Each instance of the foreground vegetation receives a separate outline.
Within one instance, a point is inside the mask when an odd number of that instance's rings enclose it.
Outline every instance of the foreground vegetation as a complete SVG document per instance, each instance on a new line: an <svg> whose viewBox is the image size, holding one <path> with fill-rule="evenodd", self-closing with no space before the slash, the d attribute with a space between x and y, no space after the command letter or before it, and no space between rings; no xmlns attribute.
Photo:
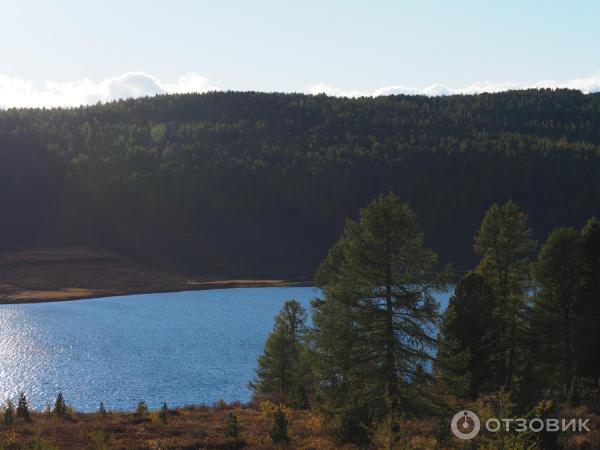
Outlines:
<svg viewBox="0 0 600 450"><path fill-rule="evenodd" d="M142 401L135 412L115 412L102 409L94 413L79 413L66 406L62 412L54 405L43 412L29 412L27 417L21 417L13 410L14 418L7 424L5 407L3 421L0 425L0 449L132 449L237 449L241 448L258 449L269 449L285 443L291 448L331 449L336 446L328 437L321 420L305 411L293 411L286 409L284 413L286 426L276 425L274 415L277 408L273 405L265 404L227 404L220 402L213 406L189 406L171 409L165 406L157 411L149 411Z"/></svg>
<svg viewBox="0 0 600 450"><path fill-rule="evenodd" d="M307 313L299 303L291 299L282 307L259 361L253 387L258 398L268 398L298 409L309 409L329 421L335 443L391 449L406 448L406 427L410 420L437 421L441 429L435 446L442 449L447 444L450 419L458 410L471 409L485 418L535 418L583 417L592 420L600 411L600 222L592 217L581 231L566 226L553 230L539 251L525 213L512 201L489 208L475 237L475 251L481 258L477 268L461 278L442 317L432 294L449 288L450 268L441 270L436 264L436 254L425 247L412 209L392 194L379 197L360 212L358 221L348 221L338 242L332 247L314 278L324 295L312 303L312 326L308 326ZM597 433L572 438L568 433L506 432L483 434L471 444L478 448L495 448L516 450L577 448L575 444L600 446Z"/></svg>
<svg viewBox="0 0 600 450"><path fill-rule="evenodd" d="M353 99L293 94L239 93L231 92L153 97L71 109L17 109L0 112L0 251L12 246L75 244L100 247L150 263L210 276L247 276L289 278L313 274L327 248L336 240L344 220L380 193L392 191L414 207L428 246L438 252L441 260L462 269L475 264L471 249L472 237L485 210L492 204L512 198L528 213L537 239L543 239L556 225L580 226L598 210L600 191L600 95L566 90L532 90L490 94L438 97L404 96Z"/></svg>
<svg viewBox="0 0 600 450"><path fill-rule="evenodd" d="M14 418L7 424L5 407L0 428L0 449L6 450L113 449L182 450L211 449L280 449L329 450L334 449L357 450L362 447L355 444L340 444L335 438L335 425L322 416L310 411L282 407L285 427L274 417L279 405L267 402L243 404L219 402L213 406L188 406L180 408L163 408L151 411L141 401L136 411L126 412L107 411L102 407L95 413L78 413L65 404L63 411L57 410L56 404L42 412L29 411L28 418L20 417L13 410ZM436 449L443 450L481 448L488 444L493 445L486 448L500 448L492 443L479 441L475 448L450 436L447 422L441 423L434 418L408 418L404 421L402 435L395 448L422 450ZM600 443L600 433L596 431L586 436L567 436L570 449L595 449ZM580 408L563 408L559 411L561 416L570 417L587 413ZM600 415L591 415L596 430L600 425ZM508 439L506 449L520 448L510 444Z"/></svg>

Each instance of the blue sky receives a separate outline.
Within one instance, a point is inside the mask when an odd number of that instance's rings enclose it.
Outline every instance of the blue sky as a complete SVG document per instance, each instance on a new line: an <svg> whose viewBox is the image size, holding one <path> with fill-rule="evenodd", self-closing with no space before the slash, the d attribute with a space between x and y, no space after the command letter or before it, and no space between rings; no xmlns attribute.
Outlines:
<svg viewBox="0 0 600 450"><path fill-rule="evenodd" d="M512 87L547 85L583 86L583 91L600 89L600 2L506 1L304 1L157 1L52 1L2 0L0 18L0 105L74 103L164 92L215 89L320 92L341 95L364 95L395 92L440 93L475 90L500 90Z"/></svg>

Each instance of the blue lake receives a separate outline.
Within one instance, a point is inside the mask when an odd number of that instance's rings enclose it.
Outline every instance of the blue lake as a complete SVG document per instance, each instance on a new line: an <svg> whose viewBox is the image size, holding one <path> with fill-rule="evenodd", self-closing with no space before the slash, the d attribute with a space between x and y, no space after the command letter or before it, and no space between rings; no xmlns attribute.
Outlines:
<svg viewBox="0 0 600 450"><path fill-rule="evenodd" d="M181 406L186 404L213 403L220 399L247 401L251 395L246 383L253 378L257 358L262 351L265 339L273 324L273 318L285 300L295 298L307 307L318 292L312 287L268 287L264 288L242 288L124 296L76 301L14 305L0 305L0 400L16 397L19 391L25 391L32 405L39 409L54 400L58 391L62 391L68 403L82 411L95 411L102 400L108 409L134 409L138 400L145 400L152 409L167 401L170 406ZM447 304L449 293L437 296L443 310Z"/></svg>

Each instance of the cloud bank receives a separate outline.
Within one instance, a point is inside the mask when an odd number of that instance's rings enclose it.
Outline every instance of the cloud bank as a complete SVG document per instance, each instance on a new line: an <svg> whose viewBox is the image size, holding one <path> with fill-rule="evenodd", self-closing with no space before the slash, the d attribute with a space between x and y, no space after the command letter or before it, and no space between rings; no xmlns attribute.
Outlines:
<svg viewBox="0 0 600 450"><path fill-rule="evenodd" d="M191 72L179 78L173 83L166 83L152 75L142 72L130 72L95 83L88 79L66 82L49 81L38 87L29 81L0 74L0 108L17 107L38 107L77 106L122 99L171 93L183 93L216 91L224 89L214 84L208 78ZM585 93L600 92L600 71L589 76L562 82L547 80L528 85L510 82L477 82L463 88L451 88L442 84L435 84L424 87L415 87L400 85L382 87L373 91L345 90L321 82L300 91L311 94L324 94L343 97L379 96L397 94L437 96L441 95L490 93L516 89L539 88L563 88L576 89Z"/></svg>
<svg viewBox="0 0 600 450"><path fill-rule="evenodd" d="M77 106L122 99L171 93L204 92L221 89L212 84L209 79L192 73L182 76L174 83L164 83L155 77L143 72L130 72L122 75L113 77L99 82L94 82L88 79L84 79L70 82L58 82L50 81L39 87L35 86L32 82L0 74L0 107L40 107Z"/></svg>
<svg viewBox="0 0 600 450"><path fill-rule="evenodd" d="M361 91L347 91L323 83L315 84L307 89L307 93L318 94L324 93L328 95L345 97L378 96L398 94L434 96L447 95L463 94L492 93L518 89L561 88L565 88L579 90L585 93L589 93L600 92L600 70L598 72L587 77L574 79L564 82L549 80L540 81L533 84L522 84L510 82L497 83L489 81L481 82L477 82L462 88L451 88L442 84L435 84L421 88L399 85L383 87L371 92Z"/></svg>

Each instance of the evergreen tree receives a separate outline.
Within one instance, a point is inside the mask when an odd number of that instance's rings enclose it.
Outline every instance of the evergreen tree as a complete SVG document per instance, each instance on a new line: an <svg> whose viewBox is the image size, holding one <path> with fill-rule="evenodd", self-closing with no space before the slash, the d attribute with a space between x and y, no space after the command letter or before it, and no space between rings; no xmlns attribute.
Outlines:
<svg viewBox="0 0 600 450"><path fill-rule="evenodd" d="M600 221L592 217L586 224L581 232L582 274L582 283L581 290L582 300L578 305L580 319L577 324L576 343L578 364L582 374L592 378L596 387L600 388L600 339L600 290Z"/></svg>
<svg viewBox="0 0 600 450"><path fill-rule="evenodd" d="M418 399L411 387L410 379L417 374L419 365L431 358L430 352L434 344L433 329L438 317L438 306L433 297L433 292L447 288L446 275L436 277L433 272L437 255L424 247L422 234L417 227L415 216L409 206L401 203L395 195L389 194L378 198L360 212L358 223L348 220L342 235L317 272L315 283L324 291L324 301L317 303L315 326L315 351L318 357L335 363L339 361L339 353L346 352L346 362L340 372L352 377L345 385L347 397L361 399L356 410L371 409L367 417L394 417L411 409L411 405ZM339 337L350 336L350 352ZM325 378L318 383L339 382ZM391 434L398 434L399 429L394 429ZM338 327L331 326L337 321Z"/></svg>
<svg viewBox="0 0 600 450"><path fill-rule="evenodd" d="M565 394L569 389L574 372L574 349L573 340L577 320L576 313L579 307L581 271L582 264L580 235L574 228L561 227L552 231L542 247L533 271L536 283L539 287L539 291L536 296L531 320L533 331L533 335L542 340L543 355L554 355L554 360L561 368L560 372Z"/></svg>
<svg viewBox="0 0 600 450"><path fill-rule="evenodd" d="M225 436L229 438L236 439L240 439L242 430L241 426L237 418L234 414L230 412L227 417L225 427Z"/></svg>
<svg viewBox="0 0 600 450"><path fill-rule="evenodd" d="M55 415L59 417L63 417L66 413L67 412L67 408L65 403L64 398L61 392L59 392L55 402L54 411L53 411Z"/></svg>
<svg viewBox="0 0 600 450"><path fill-rule="evenodd" d="M269 437L272 444L284 444L289 442L288 429L288 420L284 411L280 406L275 410L273 417L273 422L272 427L269 433Z"/></svg>
<svg viewBox="0 0 600 450"><path fill-rule="evenodd" d="M306 360L304 346L307 328L306 323L306 311L296 300L288 300L282 307L275 319L274 327L266 341L263 354L258 358L258 367L256 371L256 378L249 384L256 394L270 396L282 401L290 401L295 407L305 407L308 401L307 394L308 390L307 381L308 364Z"/></svg>
<svg viewBox="0 0 600 450"><path fill-rule="evenodd" d="M566 398L567 402L570 406L579 406L583 396L583 391L584 389L581 382L580 377L574 376L571 381L569 387Z"/></svg>
<svg viewBox="0 0 600 450"><path fill-rule="evenodd" d="M31 421L31 418L27 400L25 395L24 392L20 392L18 402L16 410L16 416L23 419L27 421Z"/></svg>
<svg viewBox="0 0 600 450"><path fill-rule="evenodd" d="M135 416L140 419L146 418L149 414L149 410L147 405L145 401L141 400L140 400L137 405L136 407Z"/></svg>
<svg viewBox="0 0 600 450"><path fill-rule="evenodd" d="M165 403L164 401L163 404L160 409L159 412L159 418L162 423L165 424L168 422L168 418L169 412L166 401Z"/></svg>
<svg viewBox="0 0 600 450"><path fill-rule="evenodd" d="M3 417L3 423L6 425L11 425L14 423L15 411L14 403L9 399L7 399Z"/></svg>
<svg viewBox="0 0 600 450"><path fill-rule="evenodd" d="M362 445L368 445L370 441L370 430L377 412L381 410L373 405L383 405L383 398L380 384L370 377L377 369L374 362L364 359L360 335L356 326L358 310L353 309L340 295L329 292L326 302L320 298L313 301L313 318L314 328L311 333L312 366L316 377L314 409L333 419L337 425L335 438L339 443L352 442ZM330 256L324 263L331 260ZM330 253L335 252L335 246Z"/></svg>
<svg viewBox="0 0 600 450"><path fill-rule="evenodd" d="M446 387L449 392L458 397L476 399L480 393L491 390L503 381L496 378L498 351L497 347L498 331L497 323L494 317L495 303L493 290L481 275L471 272L462 278L458 284L445 312L440 330L438 352L434 367L437 377Z"/></svg>
<svg viewBox="0 0 600 450"><path fill-rule="evenodd" d="M446 331L447 323L455 320L456 314L450 309L445 312L438 337L439 340L436 357L433 368L433 373L437 383L444 391L457 398L466 399L472 397L473 386L472 379L473 375L470 370L471 362L473 358L469 347L464 347L456 338L452 338L450 332Z"/></svg>
<svg viewBox="0 0 600 450"><path fill-rule="evenodd" d="M504 361L500 374L509 389L514 379L518 356L518 345L523 331L526 300L526 290L529 272L529 257L536 248L536 242L532 239L533 233L527 223L527 216L512 200L503 205L494 204L486 213L475 238L475 252L482 257L476 271L483 276L493 289L497 302L496 313L500 328L499 341Z"/></svg>

